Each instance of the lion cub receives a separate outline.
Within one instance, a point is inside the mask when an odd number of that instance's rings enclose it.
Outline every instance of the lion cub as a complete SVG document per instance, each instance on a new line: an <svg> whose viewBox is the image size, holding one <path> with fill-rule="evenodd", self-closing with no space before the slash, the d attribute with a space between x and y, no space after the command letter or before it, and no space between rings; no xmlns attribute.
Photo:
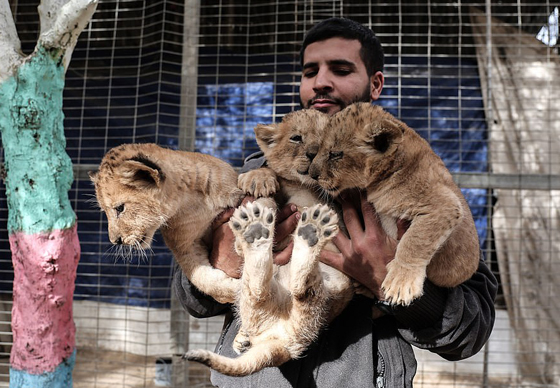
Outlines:
<svg viewBox="0 0 560 388"><path fill-rule="evenodd" d="M244 195L237 187L237 174L231 166L215 157L197 153L176 151L160 147L154 144L126 144L112 149L104 156L98 171L89 174L94 183L98 203L107 216L110 241L114 244L130 246L140 249L149 248L155 232L160 229L164 239L188 279L201 291L222 303L235 303L242 281L227 276L223 271L213 268L208 260L208 248L212 242L211 224L215 217L229 207L237 207Z"/></svg>
<svg viewBox="0 0 560 388"><path fill-rule="evenodd" d="M309 169L310 174L326 192L334 196L346 189L355 188L367 190L367 199L375 208L387 233L396 239L396 219L410 219L410 226L398 244L395 259L388 264L388 274L382 286L386 299L391 303L407 305L423 294L423 285L426 275L436 286L453 287L469 279L477 269L479 258L479 242L471 212L460 190L442 161L432 150L428 143L413 130L381 108L367 103L358 103L349 106L332 117L326 129L322 144Z"/></svg>
<svg viewBox="0 0 560 388"><path fill-rule="evenodd" d="M240 186L252 195L257 192L272 195L279 186L276 199L280 205L289 202L301 206L302 216L293 236L294 246L290 262L283 266L273 265L272 256L275 212L273 208L261 205L261 199L236 210L229 223L236 237L236 249L244 258L242 286L237 305L237 313L240 320L240 330L234 342L234 348L240 357L232 359L204 350L188 351L186 359L202 362L221 373L236 376L248 375L269 366L278 366L289 360L300 357L325 325L344 309L353 296L353 287L349 278L340 272L318 261L320 252L326 246L338 230L338 216L317 196L316 183L307 175L313 153L317 151L323 129L329 117L317 111L300 111L286 115L281 124L259 125L255 128L257 141L267 160L269 168L262 168L240 176Z"/></svg>

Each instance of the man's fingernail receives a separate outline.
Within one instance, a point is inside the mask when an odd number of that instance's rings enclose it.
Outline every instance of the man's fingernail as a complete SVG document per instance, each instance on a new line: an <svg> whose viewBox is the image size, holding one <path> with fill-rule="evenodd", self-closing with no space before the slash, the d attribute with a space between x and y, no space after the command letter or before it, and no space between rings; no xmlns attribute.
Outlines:
<svg viewBox="0 0 560 388"><path fill-rule="evenodd" d="M301 213L297 212L299 213L296 213L295 217L297 221L298 220L299 221L301 217Z"/></svg>
<svg viewBox="0 0 560 388"><path fill-rule="evenodd" d="M297 206L295 205L291 205L290 209L291 209L292 212L296 212L297 210Z"/></svg>

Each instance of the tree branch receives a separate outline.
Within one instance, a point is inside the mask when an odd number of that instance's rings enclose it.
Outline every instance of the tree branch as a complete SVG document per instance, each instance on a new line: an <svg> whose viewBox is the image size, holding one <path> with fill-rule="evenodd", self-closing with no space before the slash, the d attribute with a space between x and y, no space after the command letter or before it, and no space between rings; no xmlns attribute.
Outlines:
<svg viewBox="0 0 560 388"><path fill-rule="evenodd" d="M87 25L96 9L99 0L71 0L66 2L59 0L44 0L38 8L41 22L41 33L39 37L39 44L41 44L46 48L62 49L64 67L67 68L70 61L72 52L79 36L82 31Z"/></svg>
<svg viewBox="0 0 560 388"><path fill-rule="evenodd" d="M2 53L0 56L0 83L9 77L14 73L16 68L23 58L21 51L21 44L17 32L8 0L0 0L0 53Z"/></svg>

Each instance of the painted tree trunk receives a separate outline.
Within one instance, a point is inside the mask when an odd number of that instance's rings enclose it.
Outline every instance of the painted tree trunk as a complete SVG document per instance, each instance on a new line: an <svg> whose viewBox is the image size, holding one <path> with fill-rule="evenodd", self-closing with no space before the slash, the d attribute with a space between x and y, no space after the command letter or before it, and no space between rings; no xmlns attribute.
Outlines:
<svg viewBox="0 0 560 388"><path fill-rule="evenodd" d="M73 180L71 160L65 151L62 104L65 72L78 35L93 15L97 2L86 0L43 2L39 7L41 30L39 41L33 54L25 58L19 54L19 42L6 0L0 0L0 51L8 54L0 62L0 128L5 159L5 181L8 204L8 226L14 273L12 328L14 341L10 359L10 387L71 387L75 355L75 328L72 315L72 304L77 265L80 257L80 247L77 234L76 218L67 195Z"/></svg>

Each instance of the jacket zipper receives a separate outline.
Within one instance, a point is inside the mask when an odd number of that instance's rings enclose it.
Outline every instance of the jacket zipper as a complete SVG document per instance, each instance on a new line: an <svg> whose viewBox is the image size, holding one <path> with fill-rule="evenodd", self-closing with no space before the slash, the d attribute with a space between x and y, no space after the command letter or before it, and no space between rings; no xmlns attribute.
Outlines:
<svg viewBox="0 0 560 388"><path fill-rule="evenodd" d="M380 367L380 371L377 376L376 381L376 388L384 388L385 386L385 367L386 369L385 361L379 351L378 354L378 362Z"/></svg>

